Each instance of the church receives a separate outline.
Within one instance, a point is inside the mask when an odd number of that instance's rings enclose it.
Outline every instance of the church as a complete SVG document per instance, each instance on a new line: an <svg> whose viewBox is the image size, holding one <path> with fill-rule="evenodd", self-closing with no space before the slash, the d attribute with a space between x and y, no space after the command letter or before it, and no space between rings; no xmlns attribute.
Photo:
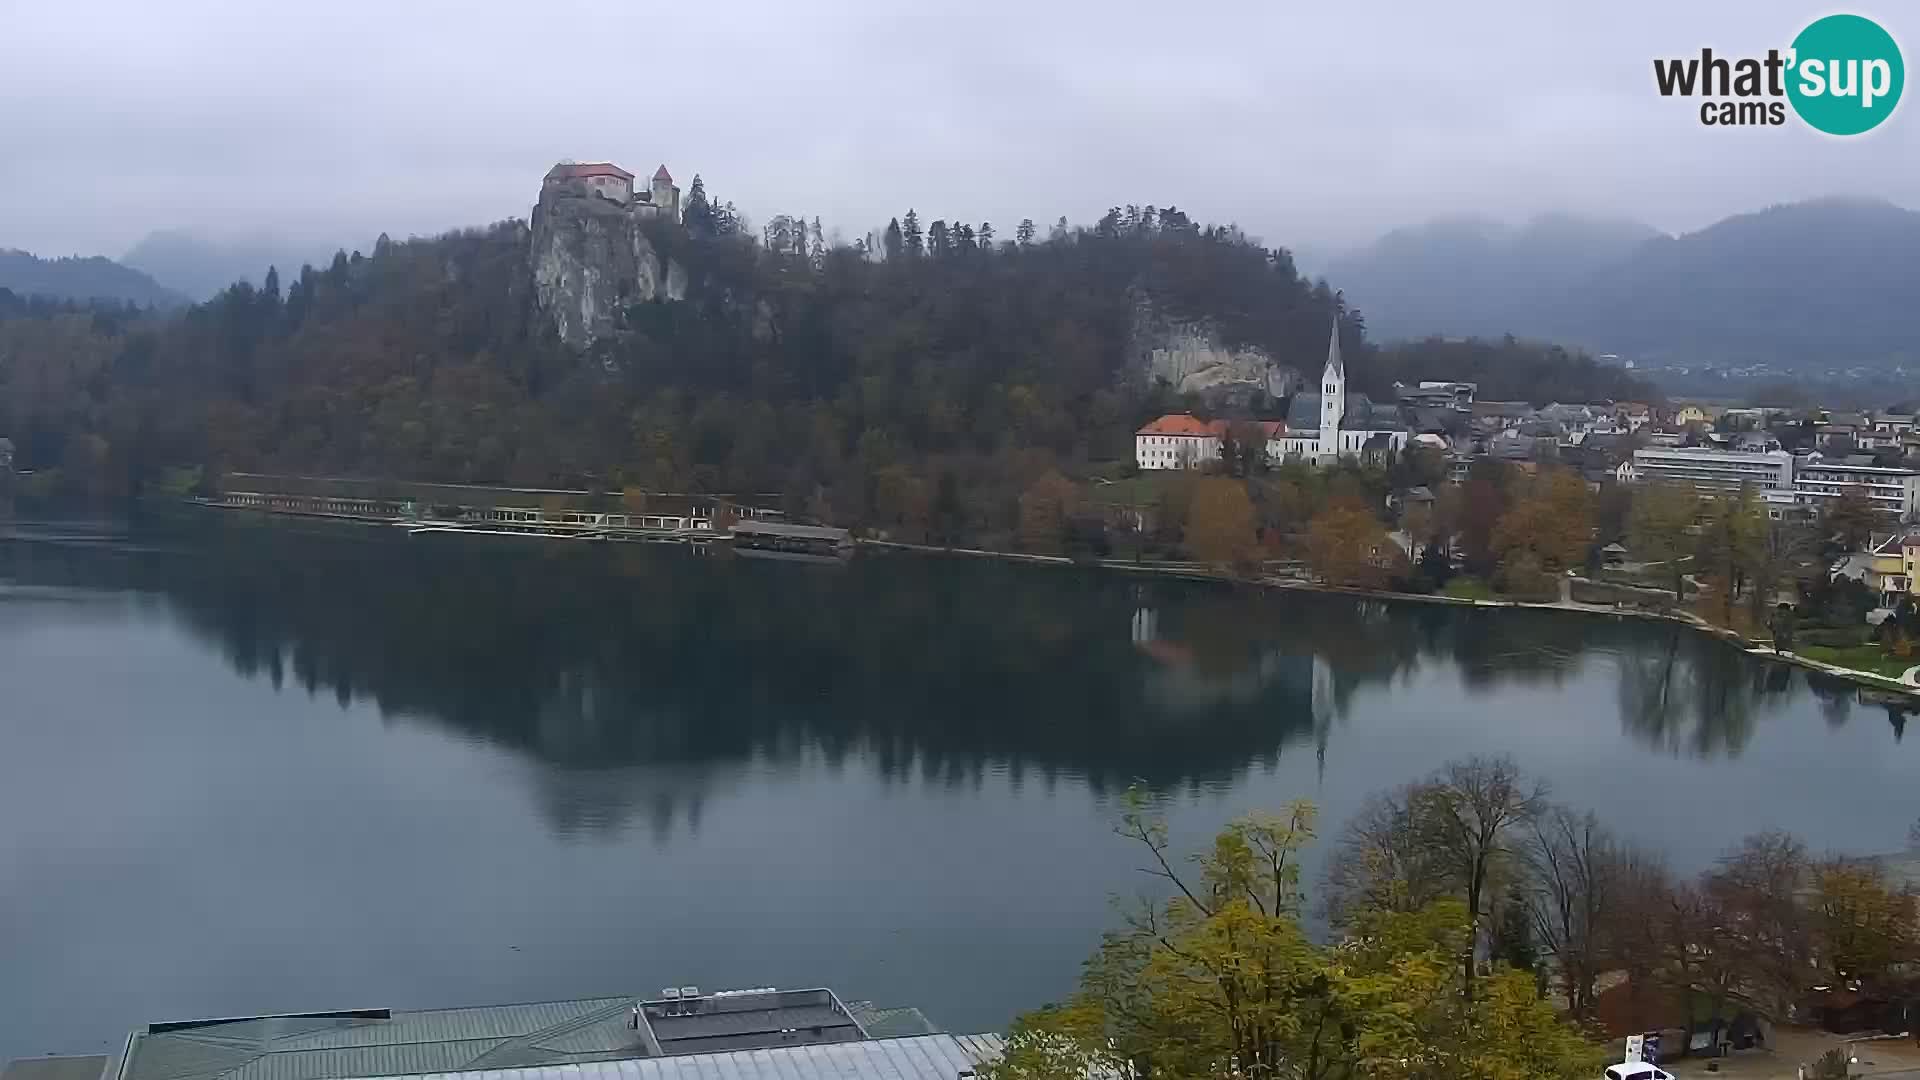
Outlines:
<svg viewBox="0 0 1920 1080"><path fill-rule="evenodd" d="M1365 393L1348 392L1340 345L1337 312L1333 321L1327 359L1318 392L1299 391L1291 401L1284 433L1268 441L1267 456L1277 464L1294 455L1311 464L1332 464L1342 457L1359 457L1372 453L1404 450L1411 434L1397 407L1375 405Z"/></svg>

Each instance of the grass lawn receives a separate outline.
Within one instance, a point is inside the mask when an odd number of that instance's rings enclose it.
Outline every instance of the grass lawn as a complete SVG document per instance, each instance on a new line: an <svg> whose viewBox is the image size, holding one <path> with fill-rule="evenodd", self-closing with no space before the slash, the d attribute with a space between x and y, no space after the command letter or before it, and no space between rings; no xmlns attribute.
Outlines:
<svg viewBox="0 0 1920 1080"><path fill-rule="evenodd" d="M1897 680L1908 668L1920 663L1920 659L1904 659L1892 656L1876 644L1869 643L1853 647L1839 648L1811 645L1795 648L1794 652L1807 658L1838 666L1876 673Z"/></svg>
<svg viewBox="0 0 1920 1080"><path fill-rule="evenodd" d="M1451 578L1441 591L1441 594L1450 598L1476 600L1493 600L1495 596L1491 588L1483 581L1474 577L1464 575Z"/></svg>

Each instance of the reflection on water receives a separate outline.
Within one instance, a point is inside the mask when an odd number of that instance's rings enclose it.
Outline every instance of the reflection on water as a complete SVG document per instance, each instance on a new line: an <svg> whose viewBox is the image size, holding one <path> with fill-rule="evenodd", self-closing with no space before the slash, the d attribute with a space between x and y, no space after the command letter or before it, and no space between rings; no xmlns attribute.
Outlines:
<svg viewBox="0 0 1920 1080"><path fill-rule="evenodd" d="M1857 696L1850 685L1762 662L1680 627L1627 620L1377 602L910 556L866 556L847 571L694 558L683 549L513 546L216 520L172 526L158 545L101 547L99 528L50 528L1 548L0 610L18 619L33 598L96 596L101 585L152 595L241 674L292 692L374 702L384 714L513 748L556 770L537 773L541 809L562 832L619 827L638 814L663 833L681 813L695 816L705 788L747 763L814 759L834 770L854 756L886 776L968 785L992 769L1020 782L1069 776L1105 793L1139 780L1158 789L1220 785L1303 744L1322 755L1341 752L1335 730L1356 695L1438 668L1453 669L1471 696L1515 686L1559 688L1594 668L1611 674L1622 731L1654 752L1705 759L1738 756L1765 715L1811 691L1828 723L1845 724ZM1905 713L1881 706L1898 741Z"/></svg>
<svg viewBox="0 0 1920 1080"><path fill-rule="evenodd" d="M1887 849L1917 813L1901 712L1862 702L1853 687L1759 660L1680 627L1621 619L1396 603L970 560L863 555L845 568L693 556L688 551L433 538L208 516L117 531L85 523L23 523L0 543L0 976L0 1011L49 1039L18 1047L0 1024L0 1054L93 1048L137 1021L279 1009L460 1004L630 990L666 984L832 983L858 996L915 1002L954 1028L988 1028L1063 991L1108 918L1107 897L1136 887L1131 855L1106 833L1115 794L1137 779L1161 793L1186 844L1238 811L1311 796L1334 829L1368 792L1412 779L1453 755L1502 752L1681 866L1702 864L1743 832L1770 825L1800 830L1816 848Z"/></svg>

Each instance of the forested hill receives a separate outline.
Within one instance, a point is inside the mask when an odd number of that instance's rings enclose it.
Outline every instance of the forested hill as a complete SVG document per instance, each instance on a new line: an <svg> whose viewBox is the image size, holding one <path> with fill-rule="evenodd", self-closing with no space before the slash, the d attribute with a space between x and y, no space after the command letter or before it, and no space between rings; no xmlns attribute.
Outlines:
<svg viewBox="0 0 1920 1080"><path fill-rule="evenodd" d="M103 257L40 258L25 251L0 248L0 287L22 297L40 297L57 300L101 300L164 308L182 307L187 303L187 298L164 287L145 274Z"/></svg>
<svg viewBox="0 0 1920 1080"><path fill-rule="evenodd" d="M0 319L0 431L13 437L22 468L59 469L70 486L105 492L137 491L170 465L489 482L785 493L794 508L843 523L881 523L929 511L999 520L1038 474L1131 459L1131 433L1143 419L1186 403L1148 371L1136 330L1144 307L1172 320L1201 320L1226 348L1249 346L1317 376L1337 296L1299 277L1286 253L1167 211L1110 215L1097 226L992 243L990 228L904 221L892 257L816 244L806 229L752 240L707 217L691 231L658 223L651 242L687 273L686 300L633 305L621 333L582 356L562 347L533 295L527 225L516 221L431 239L392 243L256 287L242 283L172 319L58 310ZM1357 312L1342 320L1349 366L1364 380L1371 359ZM1527 379L1568 360L1537 351L1517 359Z"/></svg>

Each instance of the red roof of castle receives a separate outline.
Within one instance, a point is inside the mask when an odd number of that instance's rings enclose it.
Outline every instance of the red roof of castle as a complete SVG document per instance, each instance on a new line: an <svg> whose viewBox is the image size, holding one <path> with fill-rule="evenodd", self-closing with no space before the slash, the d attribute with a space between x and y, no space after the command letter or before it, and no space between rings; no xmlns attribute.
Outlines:
<svg viewBox="0 0 1920 1080"><path fill-rule="evenodd" d="M562 163L555 165L548 175L548 179L585 179L593 177L609 176L628 181L632 180L634 175L609 162L591 163Z"/></svg>
<svg viewBox="0 0 1920 1080"><path fill-rule="evenodd" d="M665 165L662 163L655 173L653 179L658 180L666 180L670 182L672 178Z"/></svg>

